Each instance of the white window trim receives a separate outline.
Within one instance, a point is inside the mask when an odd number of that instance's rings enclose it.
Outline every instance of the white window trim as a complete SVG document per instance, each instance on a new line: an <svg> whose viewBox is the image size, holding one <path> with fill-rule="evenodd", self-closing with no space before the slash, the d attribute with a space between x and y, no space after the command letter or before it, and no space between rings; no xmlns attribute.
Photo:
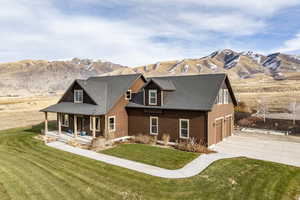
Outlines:
<svg viewBox="0 0 300 200"><path fill-rule="evenodd" d="M180 139L188 139L189 137L189 128L190 130L189 125L189 119L179 119L179 133ZM183 121L187 121L187 137L182 136L181 133L181 122Z"/></svg>
<svg viewBox="0 0 300 200"><path fill-rule="evenodd" d="M216 104L223 104L223 89L220 89L218 95L218 103Z"/></svg>
<svg viewBox="0 0 300 200"><path fill-rule="evenodd" d="M96 129L96 131L100 131L101 128L100 117L95 117L95 121L96 125L95 125ZM90 130L93 130L93 116L90 116ZM97 123L96 122L98 118L99 122L99 129L97 129L97 125L96 127Z"/></svg>
<svg viewBox="0 0 300 200"><path fill-rule="evenodd" d="M148 101L149 105L157 105L157 90L149 90L148 93ZM151 103L151 97L150 93L153 92L156 94L155 97L155 103Z"/></svg>
<svg viewBox="0 0 300 200"><path fill-rule="evenodd" d="M125 94L125 100L131 100L132 98L132 90L127 90ZM127 92L130 92L130 97L128 99L127 96Z"/></svg>
<svg viewBox="0 0 300 200"><path fill-rule="evenodd" d="M61 123L61 126L65 127L69 127L69 115L67 114L61 113L60 119ZM68 116L68 120L66 125L64 119L63 121L63 116L66 115Z"/></svg>
<svg viewBox="0 0 300 200"><path fill-rule="evenodd" d="M112 116L108 117L108 130L109 132L113 132L116 131L116 117L115 116ZM114 120L114 129L111 129L110 126L110 119L113 118Z"/></svg>
<svg viewBox="0 0 300 200"><path fill-rule="evenodd" d="M74 103L83 103L83 90L74 90ZM81 92L82 94L82 100L81 101L77 101L76 98L76 94L77 92Z"/></svg>
<svg viewBox="0 0 300 200"><path fill-rule="evenodd" d="M159 126L158 117L156 116L150 116L150 134L153 135L158 135L159 131ZM153 133L152 130L152 119L156 119L157 121L157 133Z"/></svg>
<svg viewBox="0 0 300 200"><path fill-rule="evenodd" d="M223 92L223 98L224 98L223 102L224 104L228 104L229 102L229 93L228 89L224 89Z"/></svg>

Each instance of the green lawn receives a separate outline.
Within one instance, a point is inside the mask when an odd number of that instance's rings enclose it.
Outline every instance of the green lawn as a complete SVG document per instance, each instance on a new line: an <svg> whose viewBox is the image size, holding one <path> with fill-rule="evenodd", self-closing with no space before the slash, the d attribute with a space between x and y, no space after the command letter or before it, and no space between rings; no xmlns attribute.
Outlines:
<svg viewBox="0 0 300 200"><path fill-rule="evenodd" d="M199 156L199 154L190 152L186 152L172 149L163 148L142 144L121 144L114 148L108 149L100 152L102 153L126 159L144 163L164 168L169 169L177 169L181 168L188 163Z"/></svg>
<svg viewBox="0 0 300 200"><path fill-rule="evenodd" d="M267 162L243 158L228 159L218 161L213 164L202 173L196 176L185 179L164 179L147 175L126 169L114 166L54 149L53 149L32 138L39 129L28 129L20 128L0 132L0 200L16 199L21 200L41 200L45 199L49 200L64 199L76 200L111 199L126 199L130 200L141 199L164 199L168 200L177 199L183 200L204 199L268 199L272 200L283 199L295 199L300 192L300 168Z"/></svg>

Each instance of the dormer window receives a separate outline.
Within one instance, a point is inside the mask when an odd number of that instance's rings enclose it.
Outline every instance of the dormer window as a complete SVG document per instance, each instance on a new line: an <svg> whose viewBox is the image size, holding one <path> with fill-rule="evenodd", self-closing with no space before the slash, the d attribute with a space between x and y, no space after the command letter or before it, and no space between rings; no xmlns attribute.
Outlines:
<svg viewBox="0 0 300 200"><path fill-rule="evenodd" d="M149 105L157 105L157 90L149 90Z"/></svg>
<svg viewBox="0 0 300 200"><path fill-rule="evenodd" d="M127 90L127 92L125 94L125 100L131 100L132 96L132 91L131 90Z"/></svg>
<svg viewBox="0 0 300 200"><path fill-rule="evenodd" d="M74 103L83 103L83 90L74 90Z"/></svg>

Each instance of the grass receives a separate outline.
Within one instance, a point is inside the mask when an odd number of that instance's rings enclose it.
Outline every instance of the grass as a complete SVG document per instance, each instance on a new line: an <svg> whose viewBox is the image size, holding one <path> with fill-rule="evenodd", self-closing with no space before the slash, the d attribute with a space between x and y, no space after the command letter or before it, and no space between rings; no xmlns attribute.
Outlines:
<svg viewBox="0 0 300 200"><path fill-rule="evenodd" d="M128 199L132 200L139 199L178 199L182 200L186 199L190 200L197 199L265 199L276 200L285 199L295 199L300 193L300 168L293 167L274 163L255 160L244 158L226 159L217 161L200 174L190 178L184 179L164 179L151 176L100 162L61 151L49 147L32 137L40 130L40 126L26 129L24 128L12 129L0 132L0 200L31 200L56 199L65 200L124 199Z"/></svg>
<svg viewBox="0 0 300 200"><path fill-rule="evenodd" d="M186 152L177 150L158 147L142 144L121 144L116 147L102 151L100 152L102 153L122 158L156 166L163 168L170 169L177 169L181 168L185 165L200 155L198 153Z"/></svg>

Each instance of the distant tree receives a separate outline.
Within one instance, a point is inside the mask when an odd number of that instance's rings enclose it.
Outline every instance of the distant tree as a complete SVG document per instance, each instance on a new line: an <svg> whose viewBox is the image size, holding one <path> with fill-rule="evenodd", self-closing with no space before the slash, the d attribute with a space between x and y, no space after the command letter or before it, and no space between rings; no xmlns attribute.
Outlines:
<svg viewBox="0 0 300 200"><path fill-rule="evenodd" d="M268 107L266 99L263 95L262 97L261 97L257 100L258 104L257 114L262 115L262 116L265 124L266 120L266 115L268 111Z"/></svg>

